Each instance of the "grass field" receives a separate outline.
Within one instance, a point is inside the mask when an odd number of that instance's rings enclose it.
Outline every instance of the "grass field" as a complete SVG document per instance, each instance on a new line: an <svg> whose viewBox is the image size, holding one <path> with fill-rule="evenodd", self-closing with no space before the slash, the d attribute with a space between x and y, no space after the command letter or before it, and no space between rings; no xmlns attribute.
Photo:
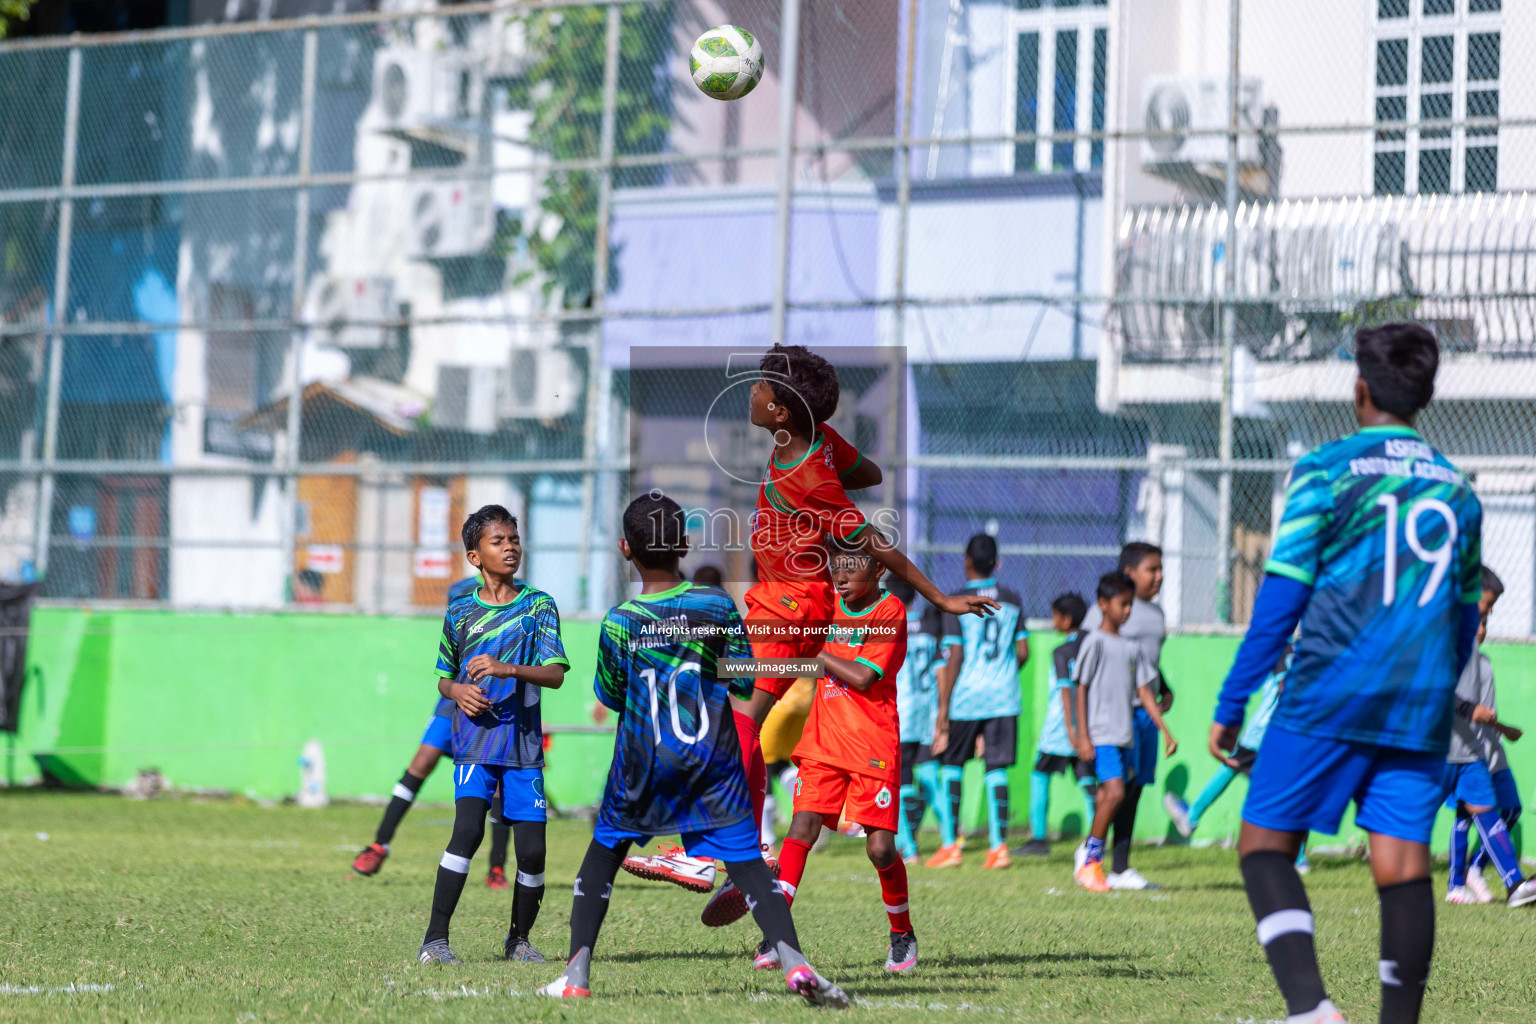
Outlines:
<svg viewBox="0 0 1536 1024"><path fill-rule="evenodd" d="M713 931L697 923L703 897L621 875L593 970L594 1000L584 1004L550 1004L526 996L560 967L515 965L497 959L511 896L483 888L483 847L455 923L454 947L466 963L460 968L425 968L412 962L426 922L437 858L449 831L451 809L425 805L408 817L384 871L371 881L351 876L349 858L372 834L377 808L341 805L324 811L180 798L138 804L117 797L13 791L0 796L0 1020L315 1021L440 1021L787 1022L815 1012L784 992L780 976L749 969L755 935L746 924ZM857 840L838 840L810 862L795 912L803 944L815 965L857 995L856 1019L1141 1022L1265 1021L1284 1015L1259 949L1232 852L1175 848L1138 850L1138 866L1166 887L1156 893L1094 896L1070 886L1068 845L1048 860L985 874L976 860L956 872L913 871L912 905L921 948L920 968L908 977L884 976L886 925L876 881ZM1528 1022L1536 1018L1536 919L1528 912L1442 905L1426 1021ZM1325 971L1335 998L1355 1022L1375 1020L1377 925L1374 892L1363 864L1322 858L1309 878ZM534 940L551 958L565 954L571 882L590 833L581 823L563 822L551 826L548 899Z"/></svg>

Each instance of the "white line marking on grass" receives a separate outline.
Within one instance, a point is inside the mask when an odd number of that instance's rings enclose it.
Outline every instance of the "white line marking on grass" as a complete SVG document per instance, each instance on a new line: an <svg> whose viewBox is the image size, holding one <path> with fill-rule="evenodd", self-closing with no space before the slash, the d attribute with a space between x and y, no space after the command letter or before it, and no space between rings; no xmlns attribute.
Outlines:
<svg viewBox="0 0 1536 1024"><path fill-rule="evenodd" d="M942 1012L976 1012L1002 1014L1009 1012L1006 1008L979 1005L967 1003L951 1004L934 1002L930 1003L922 1003L914 1001L889 999L869 999L853 995L852 1000L855 1005L865 1008L871 1008L905 1010L922 1010ZM760 990L748 993L748 1002L780 1002L784 996L780 993Z"/></svg>
<svg viewBox="0 0 1536 1024"><path fill-rule="evenodd" d="M462 998L486 998L503 997L520 998L529 994L516 989L510 988L504 990L490 987L476 988L461 984L458 989L426 989L409 992L404 992L400 994L426 997L438 1001Z"/></svg>
<svg viewBox="0 0 1536 1024"><path fill-rule="evenodd" d="M112 991L115 987L110 984L72 984L65 986L20 986L7 983L0 983L0 995L66 994L77 993L103 993Z"/></svg>

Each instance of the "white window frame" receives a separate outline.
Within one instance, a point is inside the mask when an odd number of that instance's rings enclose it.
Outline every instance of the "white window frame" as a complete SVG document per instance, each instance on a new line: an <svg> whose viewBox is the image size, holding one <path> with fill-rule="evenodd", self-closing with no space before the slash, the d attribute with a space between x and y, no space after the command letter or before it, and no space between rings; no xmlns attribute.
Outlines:
<svg viewBox="0 0 1536 1024"><path fill-rule="evenodd" d="M1017 124L1018 42L1020 34L1039 33L1038 88L1038 108L1045 126L1035 129L1043 134L1054 133L1056 36L1061 31L1076 31L1078 38L1074 132L1091 131L1093 70L1093 42L1095 29L1103 29L1108 33L1111 27L1110 6L1091 5L1085 0L1082 6L1061 8L1053 5L1031 10L1012 10L1008 18L1006 80L1008 85L1004 123L1014 130ZM1080 139L1074 142L1073 169L1080 172L1091 170L1092 140ZM1052 159L1053 141L1036 141L1035 166L1039 173L1055 172ZM1106 106L1113 86L1112 43L1111 39L1106 54ZM1007 148L1006 167L1017 174L1015 145Z"/></svg>
<svg viewBox="0 0 1536 1024"><path fill-rule="evenodd" d="M1422 140L1420 129L1406 129L1403 143L1378 141L1373 131L1368 191L1374 193L1375 154L1399 150L1404 151L1404 195L1419 194L1420 162L1422 151L1450 148L1449 193L1464 193L1468 141L1466 127L1468 91L1498 91L1502 116L1505 91L1503 82L1508 34L1504 9L1517 0L1504 0L1500 11L1471 14L1469 0L1455 0L1455 12L1451 15L1423 16L1424 0L1409 0L1409 17L1382 21L1372 10L1374 34L1368 73L1371 119L1374 123L1377 97L1405 95L1407 123L1419 123L1423 93L1422 66L1423 39L1447 34L1453 37L1452 114L1455 124L1448 139ZM1490 82L1480 81L1468 88L1469 35L1496 32L1500 38L1499 78ZM1407 86L1384 87L1376 85L1378 43L1386 39L1407 39ZM1471 147L1493 146L1502 150L1501 134L1475 136Z"/></svg>

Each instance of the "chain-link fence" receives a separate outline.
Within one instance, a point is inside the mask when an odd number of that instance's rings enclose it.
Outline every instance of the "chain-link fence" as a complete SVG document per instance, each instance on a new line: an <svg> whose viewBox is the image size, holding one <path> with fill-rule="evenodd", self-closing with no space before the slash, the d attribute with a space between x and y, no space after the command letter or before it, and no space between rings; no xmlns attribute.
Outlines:
<svg viewBox="0 0 1536 1024"><path fill-rule="evenodd" d="M847 358L837 424L897 481L861 492L943 587L958 586L965 539L989 531L1033 616L1061 590L1086 590L1127 539L1154 539L1166 548L1169 620L1185 628L1246 619L1270 540L1285 474L1298 452L1352 429L1350 339L1358 325L1415 316L1437 329L1446 358L1425 433L1473 476L1488 511L1484 552L1509 585L1493 633L1536 633L1536 313L1527 166L1533 128L1522 48L1536 33L1536 12L1498 0L1378 0L1290 5L1114 0L664 0L602 4L542 0L0 44L0 167L0 578L42 578L48 598L233 608L312 604L383 613L436 607L464 566L456 530L466 510L496 500L521 515L530 576L571 614L600 613L625 585L614 547L619 509L638 486L667 486L701 512L751 509L754 487L725 483L718 444L760 463L767 440L715 411L732 358L782 340ZM767 69L755 91L732 103L709 99L689 80L688 51L702 30L728 21L756 35ZM739 534L691 561L743 566ZM664 459L644 448L646 430L673 440Z"/></svg>

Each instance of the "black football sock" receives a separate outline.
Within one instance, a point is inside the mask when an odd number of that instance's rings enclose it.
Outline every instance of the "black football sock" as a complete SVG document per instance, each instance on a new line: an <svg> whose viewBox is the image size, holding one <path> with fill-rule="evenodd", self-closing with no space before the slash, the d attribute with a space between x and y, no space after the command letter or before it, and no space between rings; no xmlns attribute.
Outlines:
<svg viewBox="0 0 1536 1024"><path fill-rule="evenodd" d="M514 888L511 924L511 938L528 939L538 916L545 891L545 822L513 822L511 828L515 838L515 848L517 869Z"/></svg>
<svg viewBox="0 0 1536 1024"><path fill-rule="evenodd" d="M961 769L957 770L944 778L945 786L945 794L950 810L950 816L957 842L965 834L961 822L962 783Z"/></svg>
<svg viewBox="0 0 1536 1024"><path fill-rule="evenodd" d="M907 831L915 843L926 808L926 804L922 795L922 788L914 783L902 787L903 792L901 810L908 827Z"/></svg>
<svg viewBox="0 0 1536 1024"><path fill-rule="evenodd" d="M789 905L765 862L758 857L746 862L727 862L725 866L730 879L742 893L764 938L779 951L781 965L787 971L806 962L801 952Z"/></svg>
<svg viewBox="0 0 1536 1024"><path fill-rule="evenodd" d="M509 840L512 833L512 826L507 822L498 820L491 823L491 842L488 869L500 868L505 869L508 854Z"/></svg>
<svg viewBox="0 0 1536 1024"><path fill-rule="evenodd" d="M1381 919L1380 962L1381 994L1380 1024L1414 1024L1418 1021L1433 952L1435 904L1431 880L1426 877L1384 887L1378 889Z"/></svg>
<svg viewBox="0 0 1536 1024"><path fill-rule="evenodd" d="M393 789L391 799L385 810L376 835L375 842L386 847L390 844L399 824L412 805L415 798L425 780L417 777L406 771Z"/></svg>
<svg viewBox="0 0 1536 1024"><path fill-rule="evenodd" d="M1263 947L1290 1014L1306 1013L1316 1008L1327 996L1321 977L1314 944L1314 922L1305 888L1290 856L1277 851L1259 851L1242 857L1240 866L1251 908L1257 921L1258 939Z"/></svg>
<svg viewBox="0 0 1536 1024"><path fill-rule="evenodd" d="M569 985L579 988L589 988L589 971L591 955L609 906L614 880L630 845L626 840L616 848L609 848L593 840L589 845L574 883L574 894L570 922L570 949L565 976Z"/></svg>
<svg viewBox="0 0 1536 1024"><path fill-rule="evenodd" d="M454 829L447 848L440 861L434 892L430 921L423 944L448 939L450 922L464 887L471 860L483 839L485 818L490 806L488 800L472 797L457 799Z"/></svg>
<svg viewBox="0 0 1536 1024"><path fill-rule="evenodd" d="M1125 796L1112 822L1112 873L1122 873L1128 870L1131 845L1137 809L1144 786L1132 785L1127 787Z"/></svg>

